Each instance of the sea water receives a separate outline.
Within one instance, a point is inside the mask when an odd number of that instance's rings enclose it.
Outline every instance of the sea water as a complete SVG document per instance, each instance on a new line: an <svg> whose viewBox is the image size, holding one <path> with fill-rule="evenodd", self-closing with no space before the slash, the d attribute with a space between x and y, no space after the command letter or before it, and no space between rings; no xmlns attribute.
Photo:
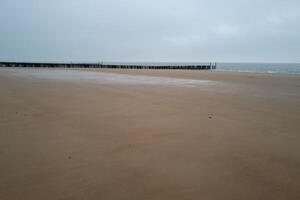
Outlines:
<svg viewBox="0 0 300 200"><path fill-rule="evenodd" d="M218 63L217 66L217 70L224 71L228 71L245 72L264 73L270 73L289 74L299 74L300 76L300 63Z"/></svg>

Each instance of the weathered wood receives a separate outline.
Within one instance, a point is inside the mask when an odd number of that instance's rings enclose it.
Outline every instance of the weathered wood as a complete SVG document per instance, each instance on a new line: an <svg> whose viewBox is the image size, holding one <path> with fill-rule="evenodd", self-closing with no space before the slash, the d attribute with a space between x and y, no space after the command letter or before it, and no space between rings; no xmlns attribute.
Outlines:
<svg viewBox="0 0 300 200"><path fill-rule="evenodd" d="M166 69L185 70L211 70L216 69L216 63L207 65L182 65L178 66L174 65L172 66L164 65L160 66L152 65L122 65L114 64L84 63L41 63L19 62L0 62L0 67L20 67L41 68L99 68L120 69L163 69L168 70Z"/></svg>

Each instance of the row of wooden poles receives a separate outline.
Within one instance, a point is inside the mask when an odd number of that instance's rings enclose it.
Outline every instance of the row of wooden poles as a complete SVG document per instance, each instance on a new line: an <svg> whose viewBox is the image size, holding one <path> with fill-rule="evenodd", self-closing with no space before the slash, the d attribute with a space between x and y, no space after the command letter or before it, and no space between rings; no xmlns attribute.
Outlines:
<svg viewBox="0 0 300 200"><path fill-rule="evenodd" d="M168 66L168 65L163 66L147 65L130 65L108 64L103 64L75 63L44 63L12 62L0 62L0 67L20 67L41 68L99 68L120 69L167 69L188 70L211 70L216 69L217 65L216 63L212 63L204 65L180 65L182 66L172 65Z"/></svg>

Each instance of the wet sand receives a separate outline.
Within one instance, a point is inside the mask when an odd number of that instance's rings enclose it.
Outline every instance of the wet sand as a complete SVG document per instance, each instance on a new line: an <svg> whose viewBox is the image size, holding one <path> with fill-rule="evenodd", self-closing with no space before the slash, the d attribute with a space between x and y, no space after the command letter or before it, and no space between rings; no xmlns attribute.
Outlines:
<svg viewBox="0 0 300 200"><path fill-rule="evenodd" d="M138 82L134 84L118 83L114 81L103 82L47 77L43 76L13 75L0 69L0 200L22 199L26 200L43 199L158 199L206 199L251 200L256 199L289 200L300 199L300 76L202 71L136 70L86 70L91 71L174 78L170 81L193 80L191 85L169 84L153 84ZM199 83L194 80L210 81L214 84Z"/></svg>

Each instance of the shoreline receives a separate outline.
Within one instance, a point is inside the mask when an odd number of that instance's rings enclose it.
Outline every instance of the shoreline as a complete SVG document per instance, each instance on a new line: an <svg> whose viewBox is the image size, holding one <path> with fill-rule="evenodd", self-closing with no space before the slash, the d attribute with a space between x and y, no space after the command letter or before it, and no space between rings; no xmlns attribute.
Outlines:
<svg viewBox="0 0 300 200"><path fill-rule="evenodd" d="M277 75L275 74L282 75L298 76L300 76L300 73L289 73L277 72L273 71L267 72L262 72L248 71L244 70L246 71L240 70L230 70L218 69L215 71L224 72L228 72L243 73L259 74L272 74Z"/></svg>
<svg viewBox="0 0 300 200"><path fill-rule="evenodd" d="M263 72L265 71L260 72L243 70L234 70L220 69L216 69L214 70L203 70L205 72L208 72L212 71L215 73L221 72L232 73L244 74L244 73L248 74L259 75L265 75L292 76L300 76L300 73L289 73L272 71L268 72ZM155 69L123 69L115 68L116 69L110 68L80 68L74 67L70 68L52 67L7 67L0 67L1 68L5 68L7 69L12 68L29 69L52 69L71 70L83 70L92 71L111 70L127 70L132 71L130 70L137 71L135 70L141 71L145 71L143 70L150 71L151 71ZM181 69L156 69L155 70L162 71L170 71L168 70L177 71L189 71L191 70ZM203 71L201 70L199 70L199 71ZM197 70L193 71L194 72Z"/></svg>

